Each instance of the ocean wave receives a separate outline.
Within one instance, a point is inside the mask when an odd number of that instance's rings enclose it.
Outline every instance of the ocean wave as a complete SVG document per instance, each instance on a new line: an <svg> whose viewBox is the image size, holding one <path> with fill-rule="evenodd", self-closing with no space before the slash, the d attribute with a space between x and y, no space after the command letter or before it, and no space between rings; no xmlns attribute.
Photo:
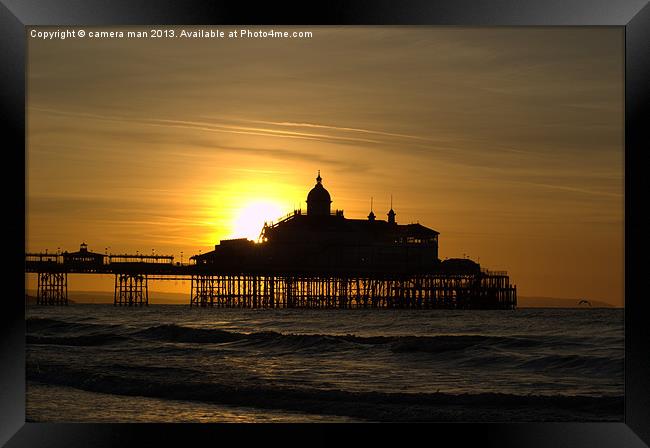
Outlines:
<svg viewBox="0 0 650 448"><path fill-rule="evenodd" d="M497 393L458 394L442 393L353 392L336 389L323 389L304 387L289 387L270 383L244 386L237 384L188 380L181 375L147 376L124 376L111 372L57 365L27 363L27 377L30 381L72 387L90 391L120 395L143 396L174 400L184 400L261 408L290 410L310 413L342 415L376 421L451 421L457 419L462 409L464 421L498 421L500 416L508 415L517 419L517 415L526 415L521 419L538 420L548 418L557 419L559 415L570 420L619 420L623 414L623 396L547 395L520 395ZM524 408L531 412L521 413Z"/></svg>
<svg viewBox="0 0 650 448"><path fill-rule="evenodd" d="M132 336L171 342L215 343L231 342L243 338L244 334L217 329L210 329L186 327L173 324L164 324L151 327L131 333Z"/></svg>
<svg viewBox="0 0 650 448"><path fill-rule="evenodd" d="M602 356L570 354L562 354L540 355L536 353L509 353L497 351L499 352L488 352L468 355L458 360L455 365L460 368L488 370L507 369L511 372L543 372L544 376L555 377L577 376L585 378L584 382L588 384L591 377L605 378L622 378L624 370L624 359L612 356Z"/></svg>
<svg viewBox="0 0 650 448"><path fill-rule="evenodd" d="M399 335L395 336L361 336L350 334L345 335L280 333L275 331L245 332L213 328L193 327L174 324L162 324L136 330L129 330L118 325L107 325L84 323L75 323L45 318L31 318L27 320L28 336L28 343L45 344L82 345L99 345L122 341L128 338L165 342L204 344L218 344L235 343L253 348L275 350L308 350L312 351L346 349L366 349L372 347L382 347L398 354L439 354L469 351L489 351L524 352L528 349L543 347L550 348L561 346L588 346L589 342L549 336L506 336L463 334L446 334L426 336ZM554 366L554 359L547 362ZM570 365L572 361L568 360L565 364Z"/></svg>
<svg viewBox="0 0 650 448"><path fill-rule="evenodd" d="M26 319L26 329L28 333L41 332L81 332L85 331L110 330L120 326L119 325L91 323L75 322L71 322L48 318L31 317L31 318Z"/></svg>
<svg viewBox="0 0 650 448"><path fill-rule="evenodd" d="M577 354L565 355L556 354L544 356L536 357L519 364L520 368L535 370L544 370L548 372L556 371L565 373L571 371L578 373L583 373L587 375L594 374L601 376L611 376L622 375L624 371L624 359L611 357L587 355L575 355Z"/></svg>
<svg viewBox="0 0 650 448"><path fill-rule="evenodd" d="M44 344L57 345L80 346L96 346L110 344L124 341L128 339L126 337L114 334L91 334L93 335L71 336L67 337L47 336L42 336L26 335L26 342L29 344Z"/></svg>
<svg viewBox="0 0 650 448"><path fill-rule="evenodd" d="M482 346L492 346L508 343L511 338L503 337L475 335L438 335L440 336L418 337L400 337L391 342L391 351L398 353L437 353L459 351ZM537 345L537 341L527 341L525 342L517 342L523 346Z"/></svg>
<svg viewBox="0 0 650 448"><path fill-rule="evenodd" d="M130 336L170 342L201 343L223 343L236 342L245 343L263 348L283 348L287 349L332 348L340 347L351 348L355 346L385 346L395 353L439 353L451 351L460 351L477 346L502 344L509 347L524 347L540 345L539 341L497 336L473 335L398 336L370 336L315 334L285 334L272 331L246 333L215 329L189 327L172 324L164 324L137 331Z"/></svg>

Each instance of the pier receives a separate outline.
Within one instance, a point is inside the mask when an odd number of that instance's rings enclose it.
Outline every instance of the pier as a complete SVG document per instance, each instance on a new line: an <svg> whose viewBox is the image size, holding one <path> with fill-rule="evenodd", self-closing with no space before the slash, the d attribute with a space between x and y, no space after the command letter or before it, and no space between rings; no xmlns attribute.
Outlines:
<svg viewBox="0 0 650 448"><path fill-rule="evenodd" d="M378 219L371 205L367 219L346 219L343 210L331 209L331 195L325 188L319 170L314 187L307 194L307 212L298 209L274 223L265 223L257 242L244 238L221 240L212 251L189 257L189 264L175 262L172 255L114 254L90 252L84 242L76 252L26 253L26 272L38 274L37 305L67 305L68 274L114 274L114 306L145 306L149 304L149 285L151 281L186 280L190 282L189 305L201 307L273 308L387 308L516 309L516 286L511 285L507 272L489 271L468 258L440 259L438 255L439 232L418 223L398 224L392 202L385 221Z"/></svg>
<svg viewBox="0 0 650 448"><path fill-rule="evenodd" d="M279 269L251 264L247 267L230 268L221 265L183 264L174 261L174 256L131 254L108 255L89 252L84 244L78 252L61 254L26 253L26 272L37 274L37 294L36 301L38 305L67 305L68 274L108 274L114 276L114 306L145 306L149 304L149 286L151 282L183 280L190 282L189 305L200 307L259 308L332 308L348 309L352 308L473 309L516 309L516 286L511 285L507 273L484 270L476 272L445 272L439 271L408 273L397 273L343 270L317 273L312 269Z"/></svg>

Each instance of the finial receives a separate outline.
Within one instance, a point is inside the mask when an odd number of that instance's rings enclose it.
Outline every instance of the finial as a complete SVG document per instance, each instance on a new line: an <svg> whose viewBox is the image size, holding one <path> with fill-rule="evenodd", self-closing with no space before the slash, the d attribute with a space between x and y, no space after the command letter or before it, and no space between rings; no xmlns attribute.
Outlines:
<svg viewBox="0 0 650 448"><path fill-rule="evenodd" d="M369 221L374 221L375 219L375 215L373 211L373 197L371 197L371 208L370 212L368 216Z"/></svg>
<svg viewBox="0 0 650 448"><path fill-rule="evenodd" d="M388 222L392 224L396 224L395 217L396 214L393 209L393 198L391 193L391 207L387 215L388 215Z"/></svg>
<svg viewBox="0 0 650 448"><path fill-rule="evenodd" d="M316 179L319 184L323 181L322 180L320 173L320 170L318 170L318 175Z"/></svg>

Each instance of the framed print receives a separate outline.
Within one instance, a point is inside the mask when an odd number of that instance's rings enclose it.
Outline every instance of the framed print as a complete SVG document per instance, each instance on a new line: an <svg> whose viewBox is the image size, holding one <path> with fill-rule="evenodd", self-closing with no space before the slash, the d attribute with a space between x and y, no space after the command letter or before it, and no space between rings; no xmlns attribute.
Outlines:
<svg viewBox="0 0 650 448"><path fill-rule="evenodd" d="M305 443L361 436L366 444L400 438L399 431L414 431L412 437L448 437L462 445L535 446L646 446L650 438L648 332L645 317L646 191L645 167L649 9L645 1L534 4L526 2L328 2L307 11L284 5L249 6L204 2L2 2L3 106L7 134L10 260L3 332L3 441L7 446L170 445L278 436Z"/></svg>

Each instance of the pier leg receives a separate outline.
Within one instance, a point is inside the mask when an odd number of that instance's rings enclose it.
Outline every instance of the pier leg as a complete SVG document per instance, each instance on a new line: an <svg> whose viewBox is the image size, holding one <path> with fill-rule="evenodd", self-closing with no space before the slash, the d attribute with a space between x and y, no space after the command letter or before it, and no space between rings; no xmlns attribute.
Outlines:
<svg viewBox="0 0 650 448"><path fill-rule="evenodd" d="M142 274L119 273L116 274L114 298L114 306L148 306L148 283L147 276Z"/></svg>
<svg viewBox="0 0 650 448"><path fill-rule="evenodd" d="M194 305L204 307L214 305L214 299L217 294L215 290L215 279L213 276L205 275L194 275L191 279L191 289L190 306ZM217 286L218 288L220 283L217 280Z"/></svg>
<svg viewBox="0 0 650 448"><path fill-rule="evenodd" d="M68 305L67 282L67 273L64 272L56 273L38 272L38 278L36 304L40 305Z"/></svg>

